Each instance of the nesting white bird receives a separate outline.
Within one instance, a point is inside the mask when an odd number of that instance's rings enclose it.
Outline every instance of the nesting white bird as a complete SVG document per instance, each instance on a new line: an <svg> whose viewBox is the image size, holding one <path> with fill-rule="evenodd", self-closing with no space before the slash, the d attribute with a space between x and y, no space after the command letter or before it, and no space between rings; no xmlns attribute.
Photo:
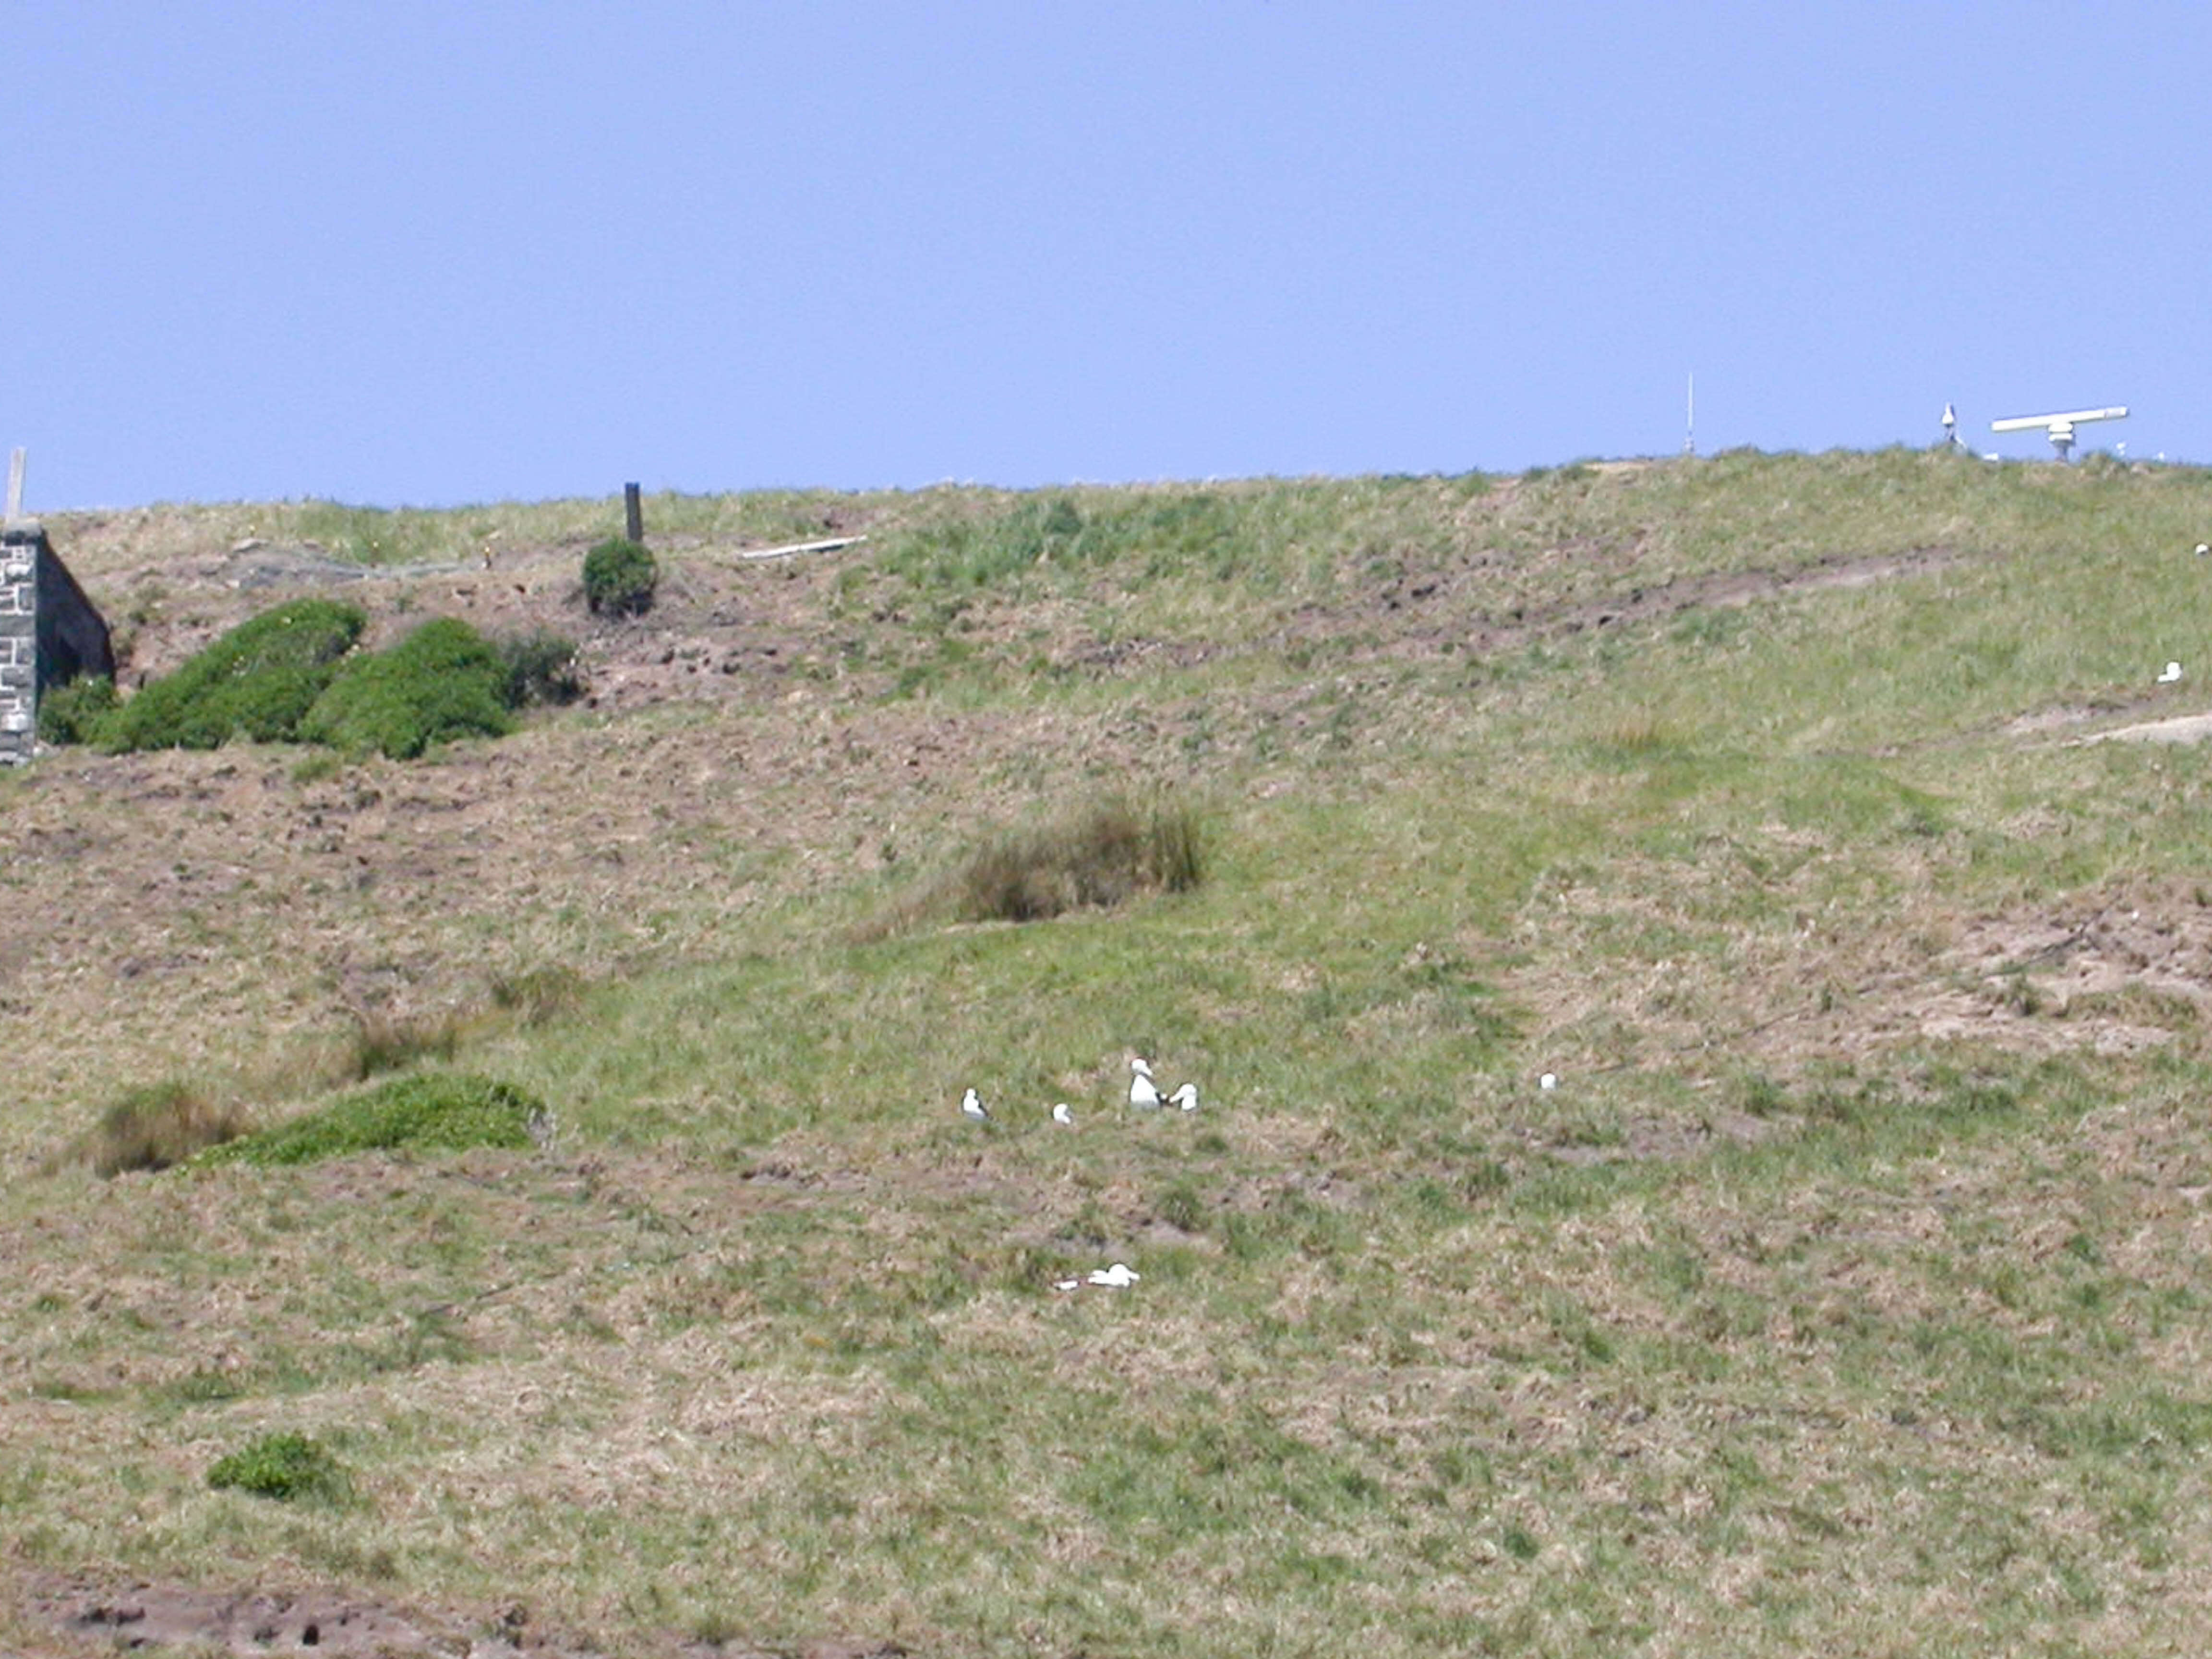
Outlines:
<svg viewBox="0 0 2212 1659"><path fill-rule="evenodd" d="M1537 1081L1540 1090L1549 1091L1556 1088L1559 1080L1557 1075L1553 1073L1547 1072L1541 1074Z"/></svg>
<svg viewBox="0 0 2212 1659"><path fill-rule="evenodd" d="M1149 1064L1139 1056L1130 1062L1133 1073L1128 1096L1129 1104L1133 1109L1142 1110L1155 1110L1160 1109L1161 1098L1152 1079Z"/></svg>
<svg viewBox="0 0 2212 1659"><path fill-rule="evenodd" d="M960 1108L963 1115L973 1121L989 1121L989 1115L975 1088L969 1086L964 1091Z"/></svg>
<svg viewBox="0 0 2212 1659"><path fill-rule="evenodd" d="M1141 1275L1120 1261L1105 1268L1092 1270L1087 1276L1087 1282L1091 1285L1111 1288L1126 1288L1138 1281Z"/></svg>
<svg viewBox="0 0 2212 1659"><path fill-rule="evenodd" d="M2195 550L2197 556L2203 556L2212 553L2212 544L2201 542L2197 544Z"/></svg>
<svg viewBox="0 0 2212 1659"><path fill-rule="evenodd" d="M1169 1103L1175 1105L1185 1113L1195 1111L1199 1106L1198 1090L1194 1084L1187 1082L1176 1089L1169 1097Z"/></svg>
<svg viewBox="0 0 2212 1659"><path fill-rule="evenodd" d="M1064 1101L1054 1105L1050 1111L1051 1121L1057 1124L1071 1127L1074 1121L1070 1105Z"/></svg>
<svg viewBox="0 0 2212 1659"><path fill-rule="evenodd" d="M2181 665L2177 661L2169 660L2156 679L2159 684L2176 683L2182 678L2183 672Z"/></svg>

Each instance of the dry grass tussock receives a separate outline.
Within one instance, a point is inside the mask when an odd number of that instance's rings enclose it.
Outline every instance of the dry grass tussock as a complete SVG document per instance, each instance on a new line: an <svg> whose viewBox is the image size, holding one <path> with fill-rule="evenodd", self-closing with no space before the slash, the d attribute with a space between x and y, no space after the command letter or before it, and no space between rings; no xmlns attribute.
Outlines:
<svg viewBox="0 0 2212 1659"><path fill-rule="evenodd" d="M200 1152L237 1138L249 1127L245 1112L234 1103L219 1102L190 1084L173 1080L131 1090L104 1111L99 1123L59 1161L86 1164L104 1178L131 1171L159 1170L183 1162Z"/></svg>
<svg viewBox="0 0 2212 1659"><path fill-rule="evenodd" d="M1146 892L1179 893L1194 890L1204 880L1206 863L1200 816L1188 805L1162 803L1142 808L1118 797L1091 800L1040 826L994 832L956 863L859 931L863 938L882 938L933 920L1019 922L1045 920L1081 908L1111 908Z"/></svg>

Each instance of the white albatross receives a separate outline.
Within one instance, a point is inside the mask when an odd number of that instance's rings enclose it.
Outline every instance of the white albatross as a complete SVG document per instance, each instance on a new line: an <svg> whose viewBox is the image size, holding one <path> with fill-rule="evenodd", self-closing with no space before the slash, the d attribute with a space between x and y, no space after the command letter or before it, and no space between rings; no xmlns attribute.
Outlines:
<svg viewBox="0 0 2212 1659"><path fill-rule="evenodd" d="M1067 1102L1060 1102L1052 1108L1050 1115L1053 1122L1065 1126L1073 1126L1072 1110Z"/></svg>
<svg viewBox="0 0 2212 1659"><path fill-rule="evenodd" d="M1140 1110L1155 1110L1160 1109L1161 1098L1152 1077L1149 1063L1140 1057L1131 1060L1133 1075L1128 1097L1130 1107Z"/></svg>
<svg viewBox="0 0 2212 1659"><path fill-rule="evenodd" d="M961 1102L960 1110L964 1116L974 1121L989 1121L989 1114L982 1103L975 1089L969 1087L965 1091Z"/></svg>
<svg viewBox="0 0 2212 1659"><path fill-rule="evenodd" d="M1169 1097L1169 1103L1175 1105L1186 1113L1196 1111L1199 1104L1198 1090L1194 1084L1187 1082L1178 1087Z"/></svg>

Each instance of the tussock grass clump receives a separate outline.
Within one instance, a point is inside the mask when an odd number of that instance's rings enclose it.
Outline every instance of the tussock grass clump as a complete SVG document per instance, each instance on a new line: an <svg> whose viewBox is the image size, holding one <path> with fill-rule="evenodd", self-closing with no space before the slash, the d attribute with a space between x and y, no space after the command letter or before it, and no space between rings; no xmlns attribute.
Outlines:
<svg viewBox="0 0 2212 1659"><path fill-rule="evenodd" d="M425 623L389 650L355 659L344 666L299 723L300 737L354 752L377 750L393 759L416 758L434 743L470 735L500 736L511 728L505 695L511 673L498 653L474 628L455 618L441 618Z"/></svg>
<svg viewBox="0 0 2212 1659"><path fill-rule="evenodd" d="M422 1060L451 1060L458 1050L463 1033L464 1019L450 1012L413 1018L356 1008L350 1012L356 1027L344 1054L344 1069L356 1082L401 1070Z"/></svg>
<svg viewBox="0 0 2212 1659"><path fill-rule="evenodd" d="M216 1103L198 1089L182 1081L172 1080L131 1090L108 1107L82 1150L84 1159L103 1178L133 1170L161 1170L235 1138L246 1129L243 1115L232 1107Z"/></svg>
<svg viewBox="0 0 2212 1659"><path fill-rule="evenodd" d="M1145 891L1182 892L1197 887L1205 877L1202 836L1198 815L1188 806L1157 805L1143 811L1118 798L1093 801L1046 825L994 835L926 891L916 907L918 915L945 915L959 921L1032 921L1049 918L1079 908L1113 908Z"/></svg>
<svg viewBox="0 0 2212 1659"><path fill-rule="evenodd" d="M512 1015L526 1027L536 1027L576 1013L582 1006L587 986L583 975L571 968L558 964L494 975L489 982L489 994L495 1008Z"/></svg>
<svg viewBox="0 0 2212 1659"><path fill-rule="evenodd" d="M202 1163L290 1166L378 1150L460 1151L476 1147L522 1148L534 1144L531 1127L550 1121L545 1102L520 1086L476 1074L427 1073L406 1076L343 1098L294 1121L229 1141L203 1156Z"/></svg>
<svg viewBox="0 0 2212 1659"><path fill-rule="evenodd" d="M99 726L99 742L112 752L164 748L214 749L240 735L254 741L284 741L295 738L301 721L337 672L337 663L352 647L365 625L365 615L357 606L311 598L280 606L231 629L170 675L145 686Z"/></svg>
<svg viewBox="0 0 2212 1659"><path fill-rule="evenodd" d="M336 1456L322 1443L295 1432L268 1434L217 1461L209 1470L207 1480L210 1488L238 1490L283 1503L307 1498L341 1502L351 1493L351 1482Z"/></svg>

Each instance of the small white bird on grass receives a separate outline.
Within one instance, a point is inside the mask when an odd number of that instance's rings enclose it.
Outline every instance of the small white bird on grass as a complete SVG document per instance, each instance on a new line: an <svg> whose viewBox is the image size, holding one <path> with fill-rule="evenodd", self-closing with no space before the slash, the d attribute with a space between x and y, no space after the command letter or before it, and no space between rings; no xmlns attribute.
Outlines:
<svg viewBox="0 0 2212 1659"><path fill-rule="evenodd" d="M1538 1079L1538 1085L1540 1090L1549 1091L1557 1087L1559 1079L1554 1073L1546 1072Z"/></svg>
<svg viewBox="0 0 2212 1659"><path fill-rule="evenodd" d="M969 1087L964 1091L960 1108L962 1114L971 1121L989 1121L989 1115L975 1088Z"/></svg>
<svg viewBox="0 0 2212 1659"><path fill-rule="evenodd" d="M1050 1117L1054 1123L1072 1127L1074 1121L1069 1103L1060 1101L1051 1109Z"/></svg>
<svg viewBox="0 0 2212 1659"><path fill-rule="evenodd" d="M2183 670L2179 661L2169 660L2157 679L2157 683L2163 684L2178 682L2182 677Z"/></svg>
<svg viewBox="0 0 2212 1659"><path fill-rule="evenodd" d="M1199 1104L1198 1090L1194 1084L1187 1082L1177 1088L1169 1097L1169 1102L1186 1113L1196 1111Z"/></svg>
<svg viewBox="0 0 2212 1659"><path fill-rule="evenodd" d="M1149 1063L1140 1057L1131 1060L1133 1074L1128 1097L1130 1107L1140 1110L1155 1110L1160 1109L1161 1098L1152 1077Z"/></svg>
<svg viewBox="0 0 2212 1659"><path fill-rule="evenodd" d="M1092 1270L1087 1276L1087 1282L1093 1285L1112 1288L1126 1288L1138 1281L1142 1275L1118 1261L1105 1268Z"/></svg>

